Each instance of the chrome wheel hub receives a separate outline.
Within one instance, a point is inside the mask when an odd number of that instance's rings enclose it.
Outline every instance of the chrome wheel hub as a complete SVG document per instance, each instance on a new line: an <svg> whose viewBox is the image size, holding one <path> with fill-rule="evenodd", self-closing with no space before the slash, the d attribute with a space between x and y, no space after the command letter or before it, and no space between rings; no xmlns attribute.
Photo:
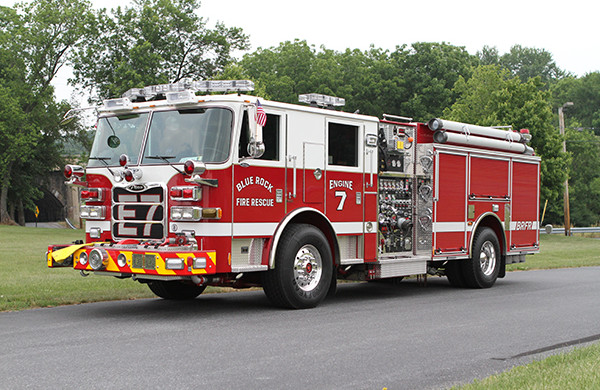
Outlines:
<svg viewBox="0 0 600 390"><path fill-rule="evenodd" d="M482 271L485 276L490 276L493 274L496 264L497 259L496 252L494 246L491 241L487 241L482 244L480 255L480 266Z"/></svg>
<svg viewBox="0 0 600 390"><path fill-rule="evenodd" d="M305 291L312 291L318 285L322 275L323 267L322 259L318 250L314 246L307 244L300 248L295 257L293 269L294 273L294 278L299 288Z"/></svg>

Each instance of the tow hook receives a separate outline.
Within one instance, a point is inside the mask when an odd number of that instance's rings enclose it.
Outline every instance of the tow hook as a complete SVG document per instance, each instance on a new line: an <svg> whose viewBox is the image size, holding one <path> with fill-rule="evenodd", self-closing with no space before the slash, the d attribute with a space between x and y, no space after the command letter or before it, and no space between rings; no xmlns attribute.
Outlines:
<svg viewBox="0 0 600 390"><path fill-rule="evenodd" d="M83 270L80 270L80 275L84 277L85 277L89 276L89 273L87 273Z"/></svg>

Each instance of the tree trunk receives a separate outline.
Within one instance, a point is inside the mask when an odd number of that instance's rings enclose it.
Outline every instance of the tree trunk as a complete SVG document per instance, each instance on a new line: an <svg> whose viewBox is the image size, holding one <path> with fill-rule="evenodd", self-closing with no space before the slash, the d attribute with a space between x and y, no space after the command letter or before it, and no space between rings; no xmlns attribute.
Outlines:
<svg viewBox="0 0 600 390"><path fill-rule="evenodd" d="M9 163L5 175L2 180L0 191L0 224L14 224L14 222L10 216L8 212L7 203L9 186L10 184L10 178L12 163Z"/></svg>
<svg viewBox="0 0 600 390"><path fill-rule="evenodd" d="M24 226L25 226L25 215L24 208L22 200L19 200L17 204L17 221L19 225Z"/></svg>

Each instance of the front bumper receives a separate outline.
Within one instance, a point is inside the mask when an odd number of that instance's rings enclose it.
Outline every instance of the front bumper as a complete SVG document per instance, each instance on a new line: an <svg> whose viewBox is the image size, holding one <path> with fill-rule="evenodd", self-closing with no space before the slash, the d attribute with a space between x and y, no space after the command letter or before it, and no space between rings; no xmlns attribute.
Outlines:
<svg viewBox="0 0 600 390"><path fill-rule="evenodd" d="M84 244L68 246L53 245L48 247L46 258L48 267L71 267L78 270L92 272L113 273L117 276L136 276L142 280L144 276L179 276L208 275L216 273L216 250L195 250L188 246L177 247L173 246L156 246L137 244L88 243Z"/></svg>

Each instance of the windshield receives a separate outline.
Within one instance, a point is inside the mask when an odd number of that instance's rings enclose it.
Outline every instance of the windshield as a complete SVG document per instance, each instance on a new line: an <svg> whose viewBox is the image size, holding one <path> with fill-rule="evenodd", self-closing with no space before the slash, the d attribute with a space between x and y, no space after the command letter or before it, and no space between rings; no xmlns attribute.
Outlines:
<svg viewBox="0 0 600 390"><path fill-rule="evenodd" d="M147 121L148 113L142 114L130 114L118 116L100 118L90 156L88 167L96 167L108 165L118 165L120 155L125 154L129 157L130 164L137 164Z"/></svg>
<svg viewBox="0 0 600 390"><path fill-rule="evenodd" d="M177 163L184 162L189 159L195 159L208 163L223 162L227 160L230 148L233 116L230 110L222 108L195 108L170 111L162 111L154 112L151 122L142 164L155 164L164 161Z"/></svg>

